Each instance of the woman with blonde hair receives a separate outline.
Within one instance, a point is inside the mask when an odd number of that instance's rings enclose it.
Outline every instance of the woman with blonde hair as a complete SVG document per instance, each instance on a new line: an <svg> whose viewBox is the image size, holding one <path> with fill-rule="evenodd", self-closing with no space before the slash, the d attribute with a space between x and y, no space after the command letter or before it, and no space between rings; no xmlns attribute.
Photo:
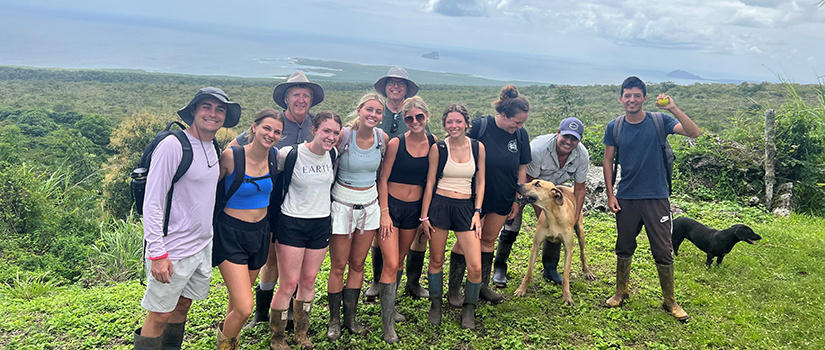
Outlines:
<svg viewBox="0 0 825 350"><path fill-rule="evenodd" d="M380 225L380 209L378 203L377 176L380 172L384 148L388 141L386 134L378 127L383 117L384 100L380 94L374 92L364 95L351 115L353 119L350 126L344 127L338 147L340 152L336 180L332 189L332 235L330 239L330 272L328 282L328 294L330 317L327 336L330 341L337 340L341 334L341 324L353 334L366 334L366 329L355 321L355 316L364 276L364 264L374 236ZM385 338L389 341L398 337L393 332L385 334ZM342 323L340 312L342 301L344 314ZM344 275L346 270L347 276L344 282Z"/></svg>

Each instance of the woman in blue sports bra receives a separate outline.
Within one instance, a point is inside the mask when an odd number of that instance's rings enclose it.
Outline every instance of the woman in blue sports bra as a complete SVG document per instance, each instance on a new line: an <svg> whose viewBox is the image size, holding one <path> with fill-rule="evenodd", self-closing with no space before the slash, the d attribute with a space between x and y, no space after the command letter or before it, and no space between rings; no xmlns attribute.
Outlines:
<svg viewBox="0 0 825 350"><path fill-rule="evenodd" d="M223 211L219 213L215 224L212 266L218 266L227 288L229 296L226 318L217 325L218 348L238 349L238 336L243 326L252 312L254 304L252 286L257 277L259 270L267 260L270 238L270 230L267 218L267 209L273 185L270 172L268 161L269 150L279 141L283 130L283 120L280 112L273 109L264 109L258 113L251 127L250 143L241 148L245 159L245 174L236 173L234 167L234 154L232 149L228 149L223 152L220 159L220 179L226 178L226 188L217 189L225 192L236 177L241 175L244 179L237 191L229 198Z"/></svg>

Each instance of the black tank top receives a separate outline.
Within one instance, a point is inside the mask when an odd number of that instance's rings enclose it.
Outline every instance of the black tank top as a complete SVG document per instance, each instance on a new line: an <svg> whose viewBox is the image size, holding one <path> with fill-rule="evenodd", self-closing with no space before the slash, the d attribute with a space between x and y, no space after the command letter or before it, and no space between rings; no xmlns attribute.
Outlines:
<svg viewBox="0 0 825 350"><path fill-rule="evenodd" d="M428 156L418 157L412 157L406 149L405 134L398 135L399 141L399 147L388 182L400 183L421 186L425 186L429 163ZM434 144L435 140L431 133L427 133L428 142L430 147Z"/></svg>

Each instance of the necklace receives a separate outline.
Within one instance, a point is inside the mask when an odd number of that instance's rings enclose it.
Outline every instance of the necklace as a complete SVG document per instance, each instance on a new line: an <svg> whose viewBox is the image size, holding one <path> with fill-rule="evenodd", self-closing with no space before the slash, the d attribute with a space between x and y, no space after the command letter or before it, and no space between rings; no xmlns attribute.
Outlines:
<svg viewBox="0 0 825 350"><path fill-rule="evenodd" d="M209 158L205 150L205 146L202 139L201 139L199 131L199 128L195 127L196 132L198 135L198 139L202 147L202 150L205 157L208 168L212 169L211 168L219 163L220 159L220 155L218 155L217 159L214 164L209 164Z"/></svg>

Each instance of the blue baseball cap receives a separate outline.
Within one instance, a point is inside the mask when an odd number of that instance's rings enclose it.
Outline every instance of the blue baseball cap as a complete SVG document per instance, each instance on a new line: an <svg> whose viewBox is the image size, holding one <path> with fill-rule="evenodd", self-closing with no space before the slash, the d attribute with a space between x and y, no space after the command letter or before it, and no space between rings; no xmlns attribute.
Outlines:
<svg viewBox="0 0 825 350"><path fill-rule="evenodd" d="M574 117L570 117L561 121L559 127L559 133L562 135L571 135L575 136L578 140L582 140L584 129L583 123L578 118Z"/></svg>

